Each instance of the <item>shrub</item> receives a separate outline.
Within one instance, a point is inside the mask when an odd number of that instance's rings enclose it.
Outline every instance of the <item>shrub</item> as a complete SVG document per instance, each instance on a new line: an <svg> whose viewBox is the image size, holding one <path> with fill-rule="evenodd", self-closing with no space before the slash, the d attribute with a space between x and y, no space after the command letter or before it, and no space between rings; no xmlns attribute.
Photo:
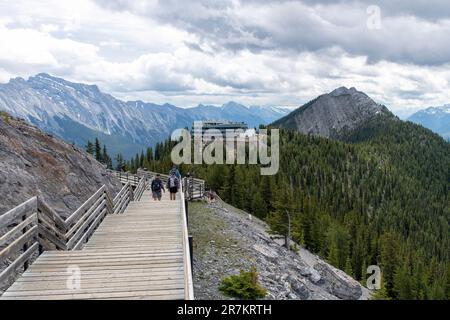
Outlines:
<svg viewBox="0 0 450 320"><path fill-rule="evenodd" d="M251 271L241 271L239 275L233 275L229 277L223 279L219 287L220 291L227 296L234 297L242 299L253 299L262 298L266 296L267 292L264 288L259 285L257 279L258 277L256 267L252 267Z"/></svg>
<svg viewBox="0 0 450 320"><path fill-rule="evenodd" d="M0 111L0 118L2 118L2 119L5 123L9 124L11 116L10 118L10 116L7 112L3 111Z"/></svg>

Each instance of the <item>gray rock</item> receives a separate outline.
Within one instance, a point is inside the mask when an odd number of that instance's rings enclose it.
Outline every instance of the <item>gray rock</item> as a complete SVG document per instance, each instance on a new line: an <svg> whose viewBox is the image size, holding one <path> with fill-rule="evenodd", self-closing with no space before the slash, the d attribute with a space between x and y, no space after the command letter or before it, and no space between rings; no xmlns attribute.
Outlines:
<svg viewBox="0 0 450 320"><path fill-rule="evenodd" d="M329 292L341 299L356 300L360 298L362 293L361 285L357 281L350 277L340 270L333 267L325 263L319 262L314 267L320 274L322 276L323 286L327 288Z"/></svg>
<svg viewBox="0 0 450 320"><path fill-rule="evenodd" d="M309 291L304 282L301 280L297 278L291 276L290 278L289 276L289 280L291 287L292 291L297 295L299 299L304 300L308 299L310 295Z"/></svg>
<svg viewBox="0 0 450 320"><path fill-rule="evenodd" d="M321 276L319 272L318 272L312 268L310 268L310 271L309 278L313 283L317 283L321 280Z"/></svg>
<svg viewBox="0 0 450 320"><path fill-rule="evenodd" d="M90 155L81 150L44 133L35 127L28 124L23 121L12 118L6 121L0 117L0 193L2 197L0 204L0 215L34 196L39 195L57 212L66 217L82 204L105 183L112 196L116 194L122 187L120 182L113 176L109 175L103 165L98 162Z"/></svg>

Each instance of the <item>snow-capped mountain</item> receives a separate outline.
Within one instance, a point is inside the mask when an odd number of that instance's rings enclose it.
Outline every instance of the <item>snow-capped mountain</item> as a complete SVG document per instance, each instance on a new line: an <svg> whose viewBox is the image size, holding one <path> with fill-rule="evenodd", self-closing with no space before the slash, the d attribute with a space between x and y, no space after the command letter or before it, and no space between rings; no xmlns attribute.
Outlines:
<svg viewBox="0 0 450 320"><path fill-rule="evenodd" d="M450 104L446 104L446 105L438 107L430 107L426 109L418 111L408 118L408 120L421 125L439 134L445 138L445 139L450 140Z"/></svg>
<svg viewBox="0 0 450 320"><path fill-rule="evenodd" d="M121 152L128 156L168 137L176 128L190 127L193 121L211 119L245 121L251 127L269 123L287 113L289 109L277 108L246 107L233 102L228 103L220 107L206 106L184 109L168 104L160 105L138 101L124 102L100 91L97 86L71 82L42 73L25 80L21 78L11 79L9 83L0 85L0 110L4 110L14 116L22 118L36 125L45 131L51 133L80 146L84 146L88 139L93 140L97 136L109 147L112 154Z"/></svg>

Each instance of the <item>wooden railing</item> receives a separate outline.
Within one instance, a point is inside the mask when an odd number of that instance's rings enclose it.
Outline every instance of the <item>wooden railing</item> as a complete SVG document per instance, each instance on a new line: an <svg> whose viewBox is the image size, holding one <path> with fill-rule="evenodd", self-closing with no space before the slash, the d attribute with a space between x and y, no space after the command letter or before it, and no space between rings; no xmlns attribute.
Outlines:
<svg viewBox="0 0 450 320"><path fill-rule="evenodd" d="M0 273L0 285L8 280L10 276L22 267L26 270L34 254L38 252L39 248L38 239L37 197L33 197L15 208L0 216L0 225L3 229L19 220L22 221L5 233L0 239L0 247L6 246L0 252L0 263L7 261L12 261L7 268Z"/></svg>
<svg viewBox="0 0 450 320"><path fill-rule="evenodd" d="M87 241L107 214L113 214L113 204L109 195L106 190L106 186L103 186L93 195L79 208L65 220L67 230L65 236L67 248L69 250L76 250L81 249L83 244Z"/></svg>
<svg viewBox="0 0 450 320"><path fill-rule="evenodd" d="M181 208L182 222L182 234L183 258L184 269L185 291L185 300L194 300L193 278L191 264L191 255L189 241L189 236L188 231L186 206L185 195L183 191L183 184L180 183L181 188L180 193Z"/></svg>
<svg viewBox="0 0 450 320"><path fill-rule="evenodd" d="M134 201L140 201L141 198L144 192L147 187L147 179L146 177L142 177L139 182L134 191Z"/></svg>
<svg viewBox="0 0 450 320"><path fill-rule="evenodd" d="M41 197L34 197L7 212L0 216L0 230L8 230L0 238L0 265L8 265L0 274L0 286L20 269L26 270L33 259L46 250L79 250L90 238L107 214L116 214L124 212L130 201L139 201L147 185L145 177L138 182L135 192L128 181L112 201L105 185L97 191L82 205L64 220L51 208L45 202Z"/></svg>
<svg viewBox="0 0 450 320"><path fill-rule="evenodd" d="M186 199L191 200L197 199L201 199L204 197L205 193L205 184L204 180L196 179L191 177L187 177L183 179L183 186Z"/></svg>
<svg viewBox="0 0 450 320"><path fill-rule="evenodd" d="M113 213L116 214L123 213L127 207L130 202L133 201L133 190L131 185L130 182L127 182L116 196L113 201Z"/></svg>

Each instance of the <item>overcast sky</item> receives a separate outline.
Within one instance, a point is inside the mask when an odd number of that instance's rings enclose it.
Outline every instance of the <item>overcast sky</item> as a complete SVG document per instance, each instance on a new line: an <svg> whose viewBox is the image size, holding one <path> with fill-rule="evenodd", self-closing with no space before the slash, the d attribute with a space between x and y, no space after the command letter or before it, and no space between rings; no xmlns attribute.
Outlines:
<svg viewBox="0 0 450 320"><path fill-rule="evenodd" d="M350 1L328 0L317 1L221 0L217 1L73 0L14 0L0 0L0 82L6 82L13 77L25 77L43 72L78 82L95 83L103 90L121 99L138 99L158 103L168 102L181 106L192 106L198 103L219 104L232 100L249 105L277 105L298 106L321 94L341 86L354 87L363 91L398 114L404 116L419 108L450 103L450 2L446 0L392 0Z"/></svg>

